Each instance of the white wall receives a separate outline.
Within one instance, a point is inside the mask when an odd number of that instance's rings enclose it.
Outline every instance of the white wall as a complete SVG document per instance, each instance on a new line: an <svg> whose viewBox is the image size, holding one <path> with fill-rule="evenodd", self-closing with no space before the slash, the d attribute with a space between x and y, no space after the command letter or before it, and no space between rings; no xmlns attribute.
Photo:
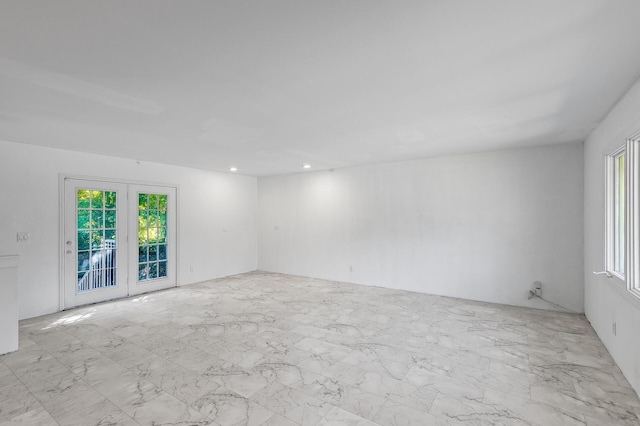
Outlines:
<svg viewBox="0 0 640 426"><path fill-rule="evenodd" d="M255 211L257 199L255 178L151 163L138 164L132 160L31 146L0 141L0 192L2 199L0 206L0 255L17 254L21 257L18 271L20 319L27 318L57 311L59 307L59 184L58 179L59 173L175 185L179 186L179 286L214 278L256 269L257 236ZM16 232L30 232L30 242L16 243ZM195 271L189 272L192 264Z"/></svg>
<svg viewBox="0 0 640 426"><path fill-rule="evenodd" d="M540 300L527 300L526 295L535 280L543 281L543 297L575 311L583 311L583 154L582 143L558 146L531 148L326 171L258 179L259 243L258 266L263 270L375 285L464 298L517 305L550 308Z"/></svg>
<svg viewBox="0 0 640 426"><path fill-rule="evenodd" d="M19 316L18 307L17 268L19 264L19 256L6 256L0 256L0 351L0 355L19 350L19 327L18 320Z"/></svg>
<svg viewBox="0 0 640 426"><path fill-rule="evenodd" d="M604 214L605 210L604 167L605 156L624 143L626 139L640 130L640 82L637 82L589 137L585 143L585 269L585 313L597 333L635 390L640 393L640 300L634 298L626 292L624 284L618 280L593 275L591 271L600 271L604 269L605 238L604 229L605 221ZM612 334L612 324L615 320L617 324L617 336Z"/></svg>

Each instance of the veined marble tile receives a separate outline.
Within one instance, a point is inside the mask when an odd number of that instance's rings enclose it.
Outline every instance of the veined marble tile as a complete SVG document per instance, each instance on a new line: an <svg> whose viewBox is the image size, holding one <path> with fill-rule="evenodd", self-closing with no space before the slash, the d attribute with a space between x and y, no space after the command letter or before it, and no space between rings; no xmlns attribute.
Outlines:
<svg viewBox="0 0 640 426"><path fill-rule="evenodd" d="M356 385L367 372L366 370L353 365L341 362L336 362L331 365L326 367L321 370L318 370L321 375L341 381L347 384Z"/></svg>
<svg viewBox="0 0 640 426"><path fill-rule="evenodd" d="M80 340L91 346L100 350L100 348L106 348L115 346L126 341L124 338L115 334L110 331L96 325L87 323L88 324L74 324L65 328L66 331Z"/></svg>
<svg viewBox="0 0 640 426"><path fill-rule="evenodd" d="M166 425L185 425L196 426L215 425L214 421L178 400L167 394L163 394L158 397L144 403L126 412L135 422L141 425L157 426Z"/></svg>
<svg viewBox="0 0 640 426"><path fill-rule="evenodd" d="M259 332L254 338L242 343L241 346L250 349L268 356L280 357L284 357L290 352L296 348L296 344L306 337L293 332L276 332L270 331L268 332Z"/></svg>
<svg viewBox="0 0 640 426"><path fill-rule="evenodd" d="M330 354L324 353L314 353L305 351L296 347L281 358L288 363L296 365L301 368L312 371L316 373L321 374L336 363L335 357Z"/></svg>
<svg viewBox="0 0 640 426"><path fill-rule="evenodd" d="M379 426L379 425L345 410L336 407L332 407L334 408L328 413L326 417L319 422L316 426Z"/></svg>
<svg viewBox="0 0 640 426"><path fill-rule="evenodd" d="M505 411L509 413L513 416L536 425L545 426L584 426L586 421L584 417L584 413L577 413L557 407L513 395L492 390L487 390L485 394L484 404L490 406L498 411Z"/></svg>
<svg viewBox="0 0 640 426"><path fill-rule="evenodd" d="M154 334L150 334L147 328L136 324L131 324L131 325L119 327L115 328L110 331L115 334L126 339L133 340L132 338L145 336Z"/></svg>
<svg viewBox="0 0 640 426"><path fill-rule="evenodd" d="M136 323L131 321L125 316L118 315L118 314L111 313L109 314L102 314L95 316L91 317L88 322L101 328L109 331L113 331L120 328L127 327L132 325L136 325Z"/></svg>
<svg viewBox="0 0 640 426"><path fill-rule="evenodd" d="M139 345L144 348L143 349L182 365L180 361L187 361L190 359L195 359L199 356L209 356L211 355L196 348L181 340L169 339L163 335L155 334L155 342L148 341ZM133 342L135 344L139 343Z"/></svg>
<svg viewBox="0 0 640 426"><path fill-rule="evenodd" d="M265 407L298 424L309 425L314 425L330 412L334 406L308 395L300 391L276 382L271 384L259 391L250 398L252 400Z"/></svg>
<svg viewBox="0 0 640 426"><path fill-rule="evenodd" d="M469 424L473 425L530 426L531 423L521 418L517 415L502 407L497 407L493 405L486 405L480 402L466 398L459 398L442 394L438 394L429 413L440 420L445 420L452 425L464 425Z"/></svg>
<svg viewBox="0 0 640 426"><path fill-rule="evenodd" d="M4 386L15 383L20 383L18 379L9 367L3 362L0 356L0 390Z"/></svg>
<svg viewBox="0 0 640 426"><path fill-rule="evenodd" d="M274 415L274 412L242 396L224 388L219 389L206 395L192 403L192 407L196 410L212 419L216 424L223 425L233 425L254 426L261 425Z"/></svg>
<svg viewBox="0 0 640 426"><path fill-rule="evenodd" d="M254 272L31 319L20 323L20 351L0 357L0 422L12 424L98 424L212 424L216 426L241 425L432 425L521 425L586 424L591 426L637 424L640 400L583 316L478 302L271 273Z"/></svg>
<svg viewBox="0 0 640 426"><path fill-rule="evenodd" d="M485 392L485 388L474 385L468 382L445 375L415 368L411 370L403 380L413 385L417 388L425 388L425 392L433 392L472 401L481 402Z"/></svg>
<svg viewBox="0 0 640 426"><path fill-rule="evenodd" d="M613 376L614 376L617 382L621 387L629 389L633 389L631 385L627 379L623 374L620 369L616 364L612 369Z"/></svg>
<svg viewBox="0 0 640 426"><path fill-rule="evenodd" d="M607 369L597 368L564 362L555 362L549 359L546 363L542 363L536 367L546 374L558 377L570 377L573 379L584 381L591 381L614 386L620 386L619 381L615 378L613 366ZM535 372L536 368L531 368Z"/></svg>
<svg viewBox="0 0 640 426"><path fill-rule="evenodd" d="M94 385L95 389L107 398L123 411L131 411L137 407L161 395L163 391L151 383L131 373L120 375L115 375Z"/></svg>
<svg viewBox="0 0 640 426"><path fill-rule="evenodd" d="M98 425L113 425L132 426L139 425L132 418L105 399L92 405L87 405L75 412L57 416L56 419L60 426L75 426Z"/></svg>
<svg viewBox="0 0 640 426"><path fill-rule="evenodd" d="M91 354L87 354L87 356L84 360L79 358L74 358L73 364L68 365L72 372L89 384L93 386L106 380L128 373L127 369L110 358L109 358L99 353L97 355ZM61 358L61 361L65 361L65 358Z"/></svg>
<svg viewBox="0 0 640 426"><path fill-rule="evenodd" d="M276 382L289 386L293 386L294 385L298 387L316 380L320 375L290 363L276 359L270 359L254 367L253 370L259 374L270 384Z"/></svg>
<svg viewBox="0 0 640 426"><path fill-rule="evenodd" d="M503 374L490 371L480 371L476 369L471 365L455 364L449 373L450 376L459 380L467 382L481 388L493 389L515 394L528 398L530 395L530 382L522 379L521 377L514 377L508 374Z"/></svg>
<svg viewBox="0 0 640 426"><path fill-rule="evenodd" d="M4 420L0 417L0 425L5 426L18 426L22 425L45 426L59 426L59 423L39 404L29 411Z"/></svg>
<svg viewBox="0 0 640 426"><path fill-rule="evenodd" d="M358 388L404 405L409 406L422 411L428 412L434 400L438 393L434 388L423 386L416 386L405 380L399 380L387 375L380 374L375 372L368 372L354 385Z"/></svg>
<svg viewBox="0 0 640 426"><path fill-rule="evenodd" d="M69 347L80 346L80 345L87 346L81 340L70 334L65 331L57 329L49 333L36 334L30 338L41 347L51 353L58 352L62 352Z"/></svg>
<svg viewBox="0 0 640 426"><path fill-rule="evenodd" d="M310 338L305 338L295 345L297 348L311 353L320 355L334 362L341 361L351 353L350 349L346 347L321 340Z"/></svg>
<svg viewBox="0 0 640 426"><path fill-rule="evenodd" d="M263 362L268 359L268 356L262 353L247 349L237 345L229 345L220 352L218 356L225 361L231 362L245 369L249 369Z"/></svg>
<svg viewBox="0 0 640 426"><path fill-rule="evenodd" d="M105 397L82 381L78 380L69 380L63 377L57 386L34 390L33 394L40 400L42 405L54 418L58 419L64 417L72 417L80 413L83 413L86 407L106 401Z"/></svg>
<svg viewBox="0 0 640 426"><path fill-rule="evenodd" d="M165 391L175 398L188 404L205 394L214 391L220 387L220 383L202 375L197 374L180 366L173 364L163 365L165 366L152 367L149 373L142 376L138 373L137 375L141 377L145 377L148 381Z"/></svg>
<svg viewBox="0 0 640 426"><path fill-rule="evenodd" d="M590 367L606 369L610 370L615 364L612 358L607 354L590 354L582 352L566 351L565 354L567 362L569 363L587 366Z"/></svg>
<svg viewBox="0 0 640 426"><path fill-rule="evenodd" d="M561 389L569 391L575 391L575 375L570 374L560 367L550 367L548 364L544 366L532 366L531 371L534 376L531 382L531 386L546 386L558 389Z"/></svg>
<svg viewBox="0 0 640 426"><path fill-rule="evenodd" d="M287 419L277 414L274 414L274 415L261 425L262 426L299 426L300 424ZM305 426L307 425L303 424L301 425ZM311 424L308 425L311 426Z"/></svg>
<svg viewBox="0 0 640 426"><path fill-rule="evenodd" d="M35 343L22 350L3 355L0 358L5 366L6 366L12 371L23 369L28 369L38 363L52 359L54 359L52 355Z"/></svg>
<svg viewBox="0 0 640 426"><path fill-rule="evenodd" d="M25 386L16 379L9 381L9 377L5 377L0 383L0 414L0 422L7 421L11 421L13 418L18 417L41 407L40 403L37 400L27 389Z"/></svg>
<svg viewBox="0 0 640 426"><path fill-rule="evenodd" d="M54 386L58 384L61 377L75 377L71 370L50 355L46 355L39 358L30 365L22 365L18 368L14 370L14 373L23 384L32 391L41 387Z"/></svg>
<svg viewBox="0 0 640 426"><path fill-rule="evenodd" d="M412 356L411 361L411 369L415 368L433 372L437 372L441 374L447 374L453 364L453 362L451 358L441 354L435 353L431 353L428 351L422 351L424 352Z"/></svg>
<svg viewBox="0 0 640 426"><path fill-rule="evenodd" d="M19 333L19 351L23 351L36 344L33 340L30 339L29 335L21 331Z"/></svg>
<svg viewBox="0 0 640 426"><path fill-rule="evenodd" d="M195 330L192 325L198 322L194 320L190 320L186 324L170 322L166 324L158 325L147 327L149 333L154 334L160 334L165 335L173 339L179 339L195 332Z"/></svg>
<svg viewBox="0 0 640 426"><path fill-rule="evenodd" d="M379 409L373 420L377 424L381 426L422 426L426 425L433 426L447 426L451 423L444 419L439 419L425 411L418 410L412 407L404 405L392 400L387 400Z"/></svg>
<svg viewBox="0 0 640 426"><path fill-rule="evenodd" d="M250 397L268 384L267 380L260 374L255 372L242 370L241 374L224 375L216 377L217 378L213 379L225 387L245 397Z"/></svg>
<svg viewBox="0 0 640 426"><path fill-rule="evenodd" d="M194 328L194 332L179 338L177 340L188 345L190 347L198 349L209 354L217 356L229 343L223 340L222 338L210 336L204 333L198 332Z"/></svg>
<svg viewBox="0 0 640 426"><path fill-rule="evenodd" d="M356 386L348 385L337 380L324 377L323 376L311 383L300 388L304 392L311 396L333 405L337 406L358 416L371 420L379 408L385 401L384 397L366 391Z"/></svg>
<svg viewBox="0 0 640 426"><path fill-rule="evenodd" d="M388 374L397 379L402 379L412 367L412 355L407 351L403 354L399 354L396 348L383 345L369 343L365 344L351 345L352 352L341 361L344 363L351 364L363 369L384 374Z"/></svg>
<svg viewBox="0 0 640 426"><path fill-rule="evenodd" d="M469 347L464 344L462 344L458 350L468 350L474 352L483 357L491 359L493 361L498 361L509 364L521 369L525 369L529 367L529 355L525 352L521 351L517 345L500 345L477 347Z"/></svg>
<svg viewBox="0 0 640 426"><path fill-rule="evenodd" d="M633 388L614 385L614 386L591 381L574 380L576 394L613 404L618 403L629 406L636 407L636 412L640 407L640 400Z"/></svg>
<svg viewBox="0 0 640 426"><path fill-rule="evenodd" d="M640 420L637 416L634 407L612 402L599 400L572 392L565 391L547 387L535 386L531 388L531 397L533 401L541 402L566 411L599 419L610 422L617 425L636 425L640 424Z"/></svg>
<svg viewBox="0 0 640 426"><path fill-rule="evenodd" d="M400 327L397 327L396 333L391 334L379 332L367 337L367 339L358 343L376 342L376 343L391 347L402 348L410 352L419 353L424 350L427 344L431 343L435 343L443 345L447 345L448 341L444 338L441 339L435 338L433 334L427 334L418 336L411 334L402 335ZM411 327L411 324L407 324L406 327Z"/></svg>

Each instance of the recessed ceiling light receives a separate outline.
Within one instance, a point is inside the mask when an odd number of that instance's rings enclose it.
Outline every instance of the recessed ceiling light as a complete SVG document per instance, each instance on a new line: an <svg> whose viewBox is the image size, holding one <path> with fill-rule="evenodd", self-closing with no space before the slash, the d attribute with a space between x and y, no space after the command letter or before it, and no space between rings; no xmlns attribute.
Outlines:
<svg viewBox="0 0 640 426"><path fill-rule="evenodd" d="M230 167L229 171L230 170L232 172L236 172L237 170L237 168L235 167Z"/></svg>
<svg viewBox="0 0 640 426"><path fill-rule="evenodd" d="M303 168L308 169L312 167L308 164L304 164Z"/></svg>

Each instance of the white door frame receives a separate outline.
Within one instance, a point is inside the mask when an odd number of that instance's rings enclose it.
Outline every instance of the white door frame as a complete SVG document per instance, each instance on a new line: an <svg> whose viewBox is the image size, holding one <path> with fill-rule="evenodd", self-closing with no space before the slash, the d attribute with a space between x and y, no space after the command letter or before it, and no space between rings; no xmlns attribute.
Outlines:
<svg viewBox="0 0 640 426"><path fill-rule="evenodd" d="M65 305L65 258L66 254L65 235L65 181L70 179L129 185L142 185L154 187L171 188L175 191L175 214L173 215L175 220L175 231L174 241L175 247L173 257L175 272L175 287L180 286L180 274L179 265L180 255L178 250L180 239L180 234L178 230L180 226L180 194L179 185L175 184L167 183L150 182L101 177L60 173L58 177L59 209L59 252L58 256L59 264L59 311L72 308ZM128 275L130 259L133 255L129 253L127 263L124 267ZM130 239L127 245L129 251L132 244ZM128 287L133 287L130 283L131 277L129 277ZM131 235L131 228L126 231ZM154 291L153 288L148 291Z"/></svg>

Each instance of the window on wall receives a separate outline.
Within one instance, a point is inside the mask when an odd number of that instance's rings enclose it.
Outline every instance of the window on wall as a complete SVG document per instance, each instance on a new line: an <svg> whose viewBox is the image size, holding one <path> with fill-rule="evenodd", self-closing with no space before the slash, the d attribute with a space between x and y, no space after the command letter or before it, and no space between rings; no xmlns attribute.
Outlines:
<svg viewBox="0 0 640 426"><path fill-rule="evenodd" d="M615 153L611 155L611 159L612 165L610 166L611 176L609 184L611 193L610 197L611 219L611 242L610 240L611 249L609 270L624 280L625 272L625 234L626 230L625 221L626 212L625 205L626 198L625 183L625 167L626 149L622 148Z"/></svg>
<svg viewBox="0 0 640 426"><path fill-rule="evenodd" d="M609 155L607 159L607 251L606 257L607 271L613 276L624 282L628 290L640 298L640 252L639 248L640 240L639 230L640 232L639 207L640 197L638 190L640 183L640 134L636 137L628 140L626 144Z"/></svg>

